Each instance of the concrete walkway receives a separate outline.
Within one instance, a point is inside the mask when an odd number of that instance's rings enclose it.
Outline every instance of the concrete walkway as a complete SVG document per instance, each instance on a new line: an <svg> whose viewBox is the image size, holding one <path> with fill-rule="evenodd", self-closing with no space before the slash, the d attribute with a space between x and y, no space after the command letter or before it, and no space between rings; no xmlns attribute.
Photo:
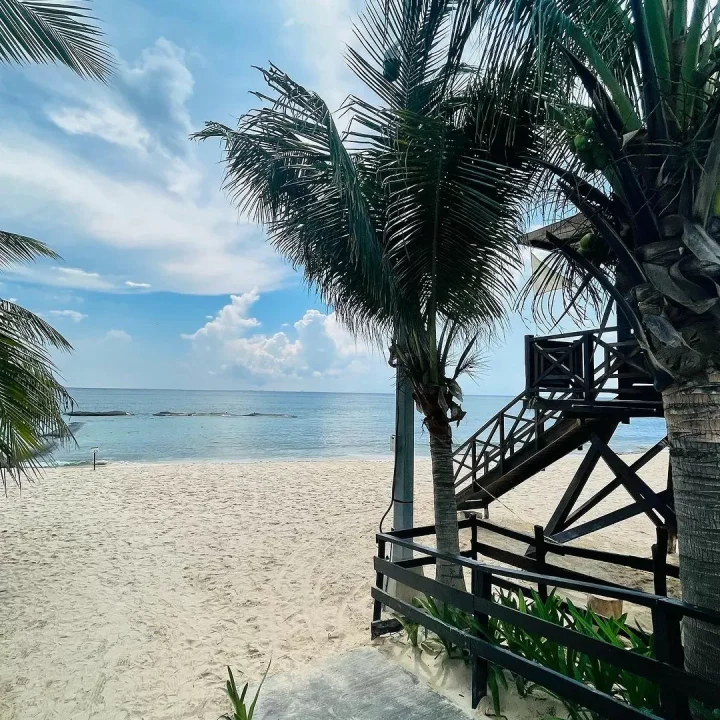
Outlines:
<svg viewBox="0 0 720 720"><path fill-rule="evenodd" d="M311 667L304 671L278 675L268 679L262 690L254 720L467 720L470 716L446 699L419 682L413 675L386 659L377 649L362 648Z"/></svg>

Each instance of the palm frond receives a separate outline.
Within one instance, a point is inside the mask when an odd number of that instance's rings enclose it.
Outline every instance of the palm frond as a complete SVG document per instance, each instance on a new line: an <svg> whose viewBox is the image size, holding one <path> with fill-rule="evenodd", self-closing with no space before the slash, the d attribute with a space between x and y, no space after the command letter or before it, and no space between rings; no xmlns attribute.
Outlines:
<svg viewBox="0 0 720 720"><path fill-rule="evenodd" d="M44 243L29 237L3 231L0 231L0 267L7 267L16 263L25 263L30 262L42 257L57 260L61 258L52 250Z"/></svg>
<svg viewBox="0 0 720 720"><path fill-rule="evenodd" d="M193 136L197 139L219 138L223 144L226 161L226 189L239 209L267 227L271 242L296 267L302 267L307 281L320 290L325 301L334 307L343 321L355 331L363 333L375 322L391 330L393 311L393 282L382 256L382 249L367 197L374 179L359 169L357 161L346 149L329 109L319 97L296 83L274 65L262 73L273 95L257 94L265 106L246 115L235 130L217 123L208 123L204 130Z"/></svg>
<svg viewBox="0 0 720 720"><path fill-rule="evenodd" d="M53 347L66 351L72 349L68 342L42 319L13 303L0 300L0 475L4 484L9 476L19 484L23 476L32 475L43 466L41 455L50 440L69 441L72 437L62 413L72 407L72 398L55 377L55 368L46 348Z"/></svg>
<svg viewBox="0 0 720 720"><path fill-rule="evenodd" d="M103 32L94 24L89 12L89 4L83 0L75 0L77 4L69 4L52 0L0 0L0 60L9 63L54 63L63 64L82 76L105 81L111 73L114 65L112 57L102 38Z"/></svg>

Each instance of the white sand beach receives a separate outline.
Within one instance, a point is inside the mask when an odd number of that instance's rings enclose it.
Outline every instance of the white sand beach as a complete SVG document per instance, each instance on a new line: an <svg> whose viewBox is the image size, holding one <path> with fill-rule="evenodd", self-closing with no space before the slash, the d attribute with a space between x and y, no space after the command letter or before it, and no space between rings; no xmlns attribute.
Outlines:
<svg viewBox="0 0 720 720"><path fill-rule="evenodd" d="M9 498L0 499L0 607L0 719L27 720L39 718L133 720L192 718L198 720L215 720L225 708L223 685L228 664L244 679L258 680L271 658L273 674L369 643L370 595L375 530L389 500L392 468L388 461L329 461L314 462L115 464L102 467L53 469L35 484L9 490ZM547 521L580 458L568 457L502 499L508 509L494 504L491 519L523 530ZM653 526L642 516L584 540L593 547L647 555L654 538ZM417 523L431 522L429 461L417 461ZM667 455L661 454L640 473L655 488L665 487ZM586 493L598 488L611 477L604 465L595 472ZM627 502L623 490L616 492L598 513ZM641 587L640 572L621 579Z"/></svg>

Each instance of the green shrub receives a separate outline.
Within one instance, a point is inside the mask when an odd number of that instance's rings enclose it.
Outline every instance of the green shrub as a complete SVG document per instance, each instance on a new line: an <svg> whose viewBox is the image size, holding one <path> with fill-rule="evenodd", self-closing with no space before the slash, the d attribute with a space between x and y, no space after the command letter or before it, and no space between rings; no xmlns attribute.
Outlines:
<svg viewBox="0 0 720 720"><path fill-rule="evenodd" d="M415 604L430 615L463 631L481 635L489 642L507 649L518 655L599 690L642 710L656 713L659 709L659 687L648 680L550 640L545 637L493 617L489 618L487 629L482 627L472 615L446 604L437 604L432 598L416 599ZM626 615L616 619L606 619L589 610L576 607L571 601L561 599L553 591L545 601L533 590L528 600L522 593L500 592L495 594L495 601L508 607L557 625L571 629L584 635L648 657L654 656L652 637L639 628L633 629L628 624ZM500 689L508 687L505 672L501 667L491 665L487 684L496 716L500 716ZM599 716L559 697L553 693L548 693L563 703L572 720L599 720ZM438 643L449 657L469 657L469 653L447 640L438 637ZM520 676L512 675L521 696L527 695L534 687Z"/></svg>

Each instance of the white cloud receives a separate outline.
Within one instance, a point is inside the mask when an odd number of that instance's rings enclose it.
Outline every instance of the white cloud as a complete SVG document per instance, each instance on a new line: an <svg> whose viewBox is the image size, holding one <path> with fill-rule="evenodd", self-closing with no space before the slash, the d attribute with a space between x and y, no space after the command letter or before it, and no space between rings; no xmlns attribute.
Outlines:
<svg viewBox="0 0 720 720"><path fill-rule="evenodd" d="M71 237L74 246L95 254L99 245L122 250L124 276L142 272L143 280L158 290L207 294L245 292L256 286L265 291L280 286L291 272L265 241L261 227L242 221L220 191L221 170L214 158L205 166L196 145L188 140L188 133L202 123L190 117L187 105L193 91L194 80L184 50L161 38L132 64L121 59L111 85L65 82L42 88L50 95L44 110L57 129L49 136L44 123L14 122L12 114L0 120L0 187L6 212L18 227L26 227L29 235L49 225L60 239L53 240L53 247L63 252L62 237ZM41 268L25 269L16 274L34 282L98 290L122 289L125 280L110 282L99 279L62 277ZM91 136L107 144L103 153L69 140L76 135Z"/></svg>
<svg viewBox="0 0 720 720"><path fill-rule="evenodd" d="M150 47L143 50L137 62L132 65L120 59L111 86L81 86L75 85L64 88L68 95L48 108L47 115L56 125L69 134L93 135L107 142L145 153L154 150L164 150L169 157L178 154L185 155L190 149L187 138L193 127L186 104L192 95L194 83L192 74L186 65L186 51L161 37Z"/></svg>
<svg viewBox="0 0 720 720"><path fill-rule="evenodd" d="M236 214L219 194L211 203L203 203L180 197L144 180L116 179L79 160L45 145L34 144L31 139L1 135L0 140L0 185L7 207L24 217L36 213L51 213L59 226L64 225L98 242L133 253L144 270L149 268L138 251L164 251L150 256L170 259L155 261L154 272L159 275L152 284L161 289L183 292L214 294L236 290L245 291L256 285L264 289L277 287L289 272L267 244L256 226L238 223Z"/></svg>
<svg viewBox="0 0 720 720"><path fill-rule="evenodd" d="M78 323L84 319L88 317L87 315L75 310L52 310L48 313L53 316L62 318L66 318L70 320L75 323Z"/></svg>
<svg viewBox="0 0 720 720"><path fill-rule="evenodd" d="M295 71L291 73L295 79L306 84L326 101L332 111L337 110L348 95L358 89L359 84L344 62L346 46L355 43L352 26L353 18L361 7L361 0L282 0L281 7L287 19L284 24L288 51L293 53L299 65L304 66L311 76L308 82Z"/></svg>
<svg viewBox="0 0 720 720"><path fill-rule="evenodd" d="M131 336L124 330L112 329L107 332L104 336L103 339L107 341L116 341L126 343L132 340Z"/></svg>
<svg viewBox="0 0 720 720"><path fill-rule="evenodd" d="M203 341L214 338L222 340L260 325L256 318L248 317L248 313L253 304L259 299L258 291L254 289L241 295L231 295L231 302L222 308L215 317L194 333L181 335L182 339Z"/></svg>
<svg viewBox="0 0 720 720"><path fill-rule="evenodd" d="M137 289L148 289L152 287L151 284L142 282L126 281L125 284L127 287Z"/></svg>
<svg viewBox="0 0 720 720"><path fill-rule="evenodd" d="M48 110L49 118L59 127L72 135L94 135L107 142L146 152L150 138L149 132L141 126L137 117L116 107L99 103L90 104L86 107L64 107Z"/></svg>
<svg viewBox="0 0 720 720"><path fill-rule="evenodd" d="M291 380L315 380L321 388L324 381L337 379L348 374L358 376L368 372L371 364L383 363L382 359L373 358L369 350L357 344L349 333L340 326L334 313L325 314L313 309L307 310L293 326L294 333L282 331L272 334L252 333L261 324L251 314L252 307L259 297L256 291L239 296L232 296L230 303L222 308L216 317L192 334L182 335L186 339L191 340L198 362L207 367L207 363L214 363L213 372L247 380L252 384L281 386Z"/></svg>
<svg viewBox="0 0 720 720"><path fill-rule="evenodd" d="M63 288L84 290L105 291L111 291L115 287L113 283L96 272L89 272L79 268L65 267L56 267L28 266L17 265L7 269L8 275L17 280Z"/></svg>

